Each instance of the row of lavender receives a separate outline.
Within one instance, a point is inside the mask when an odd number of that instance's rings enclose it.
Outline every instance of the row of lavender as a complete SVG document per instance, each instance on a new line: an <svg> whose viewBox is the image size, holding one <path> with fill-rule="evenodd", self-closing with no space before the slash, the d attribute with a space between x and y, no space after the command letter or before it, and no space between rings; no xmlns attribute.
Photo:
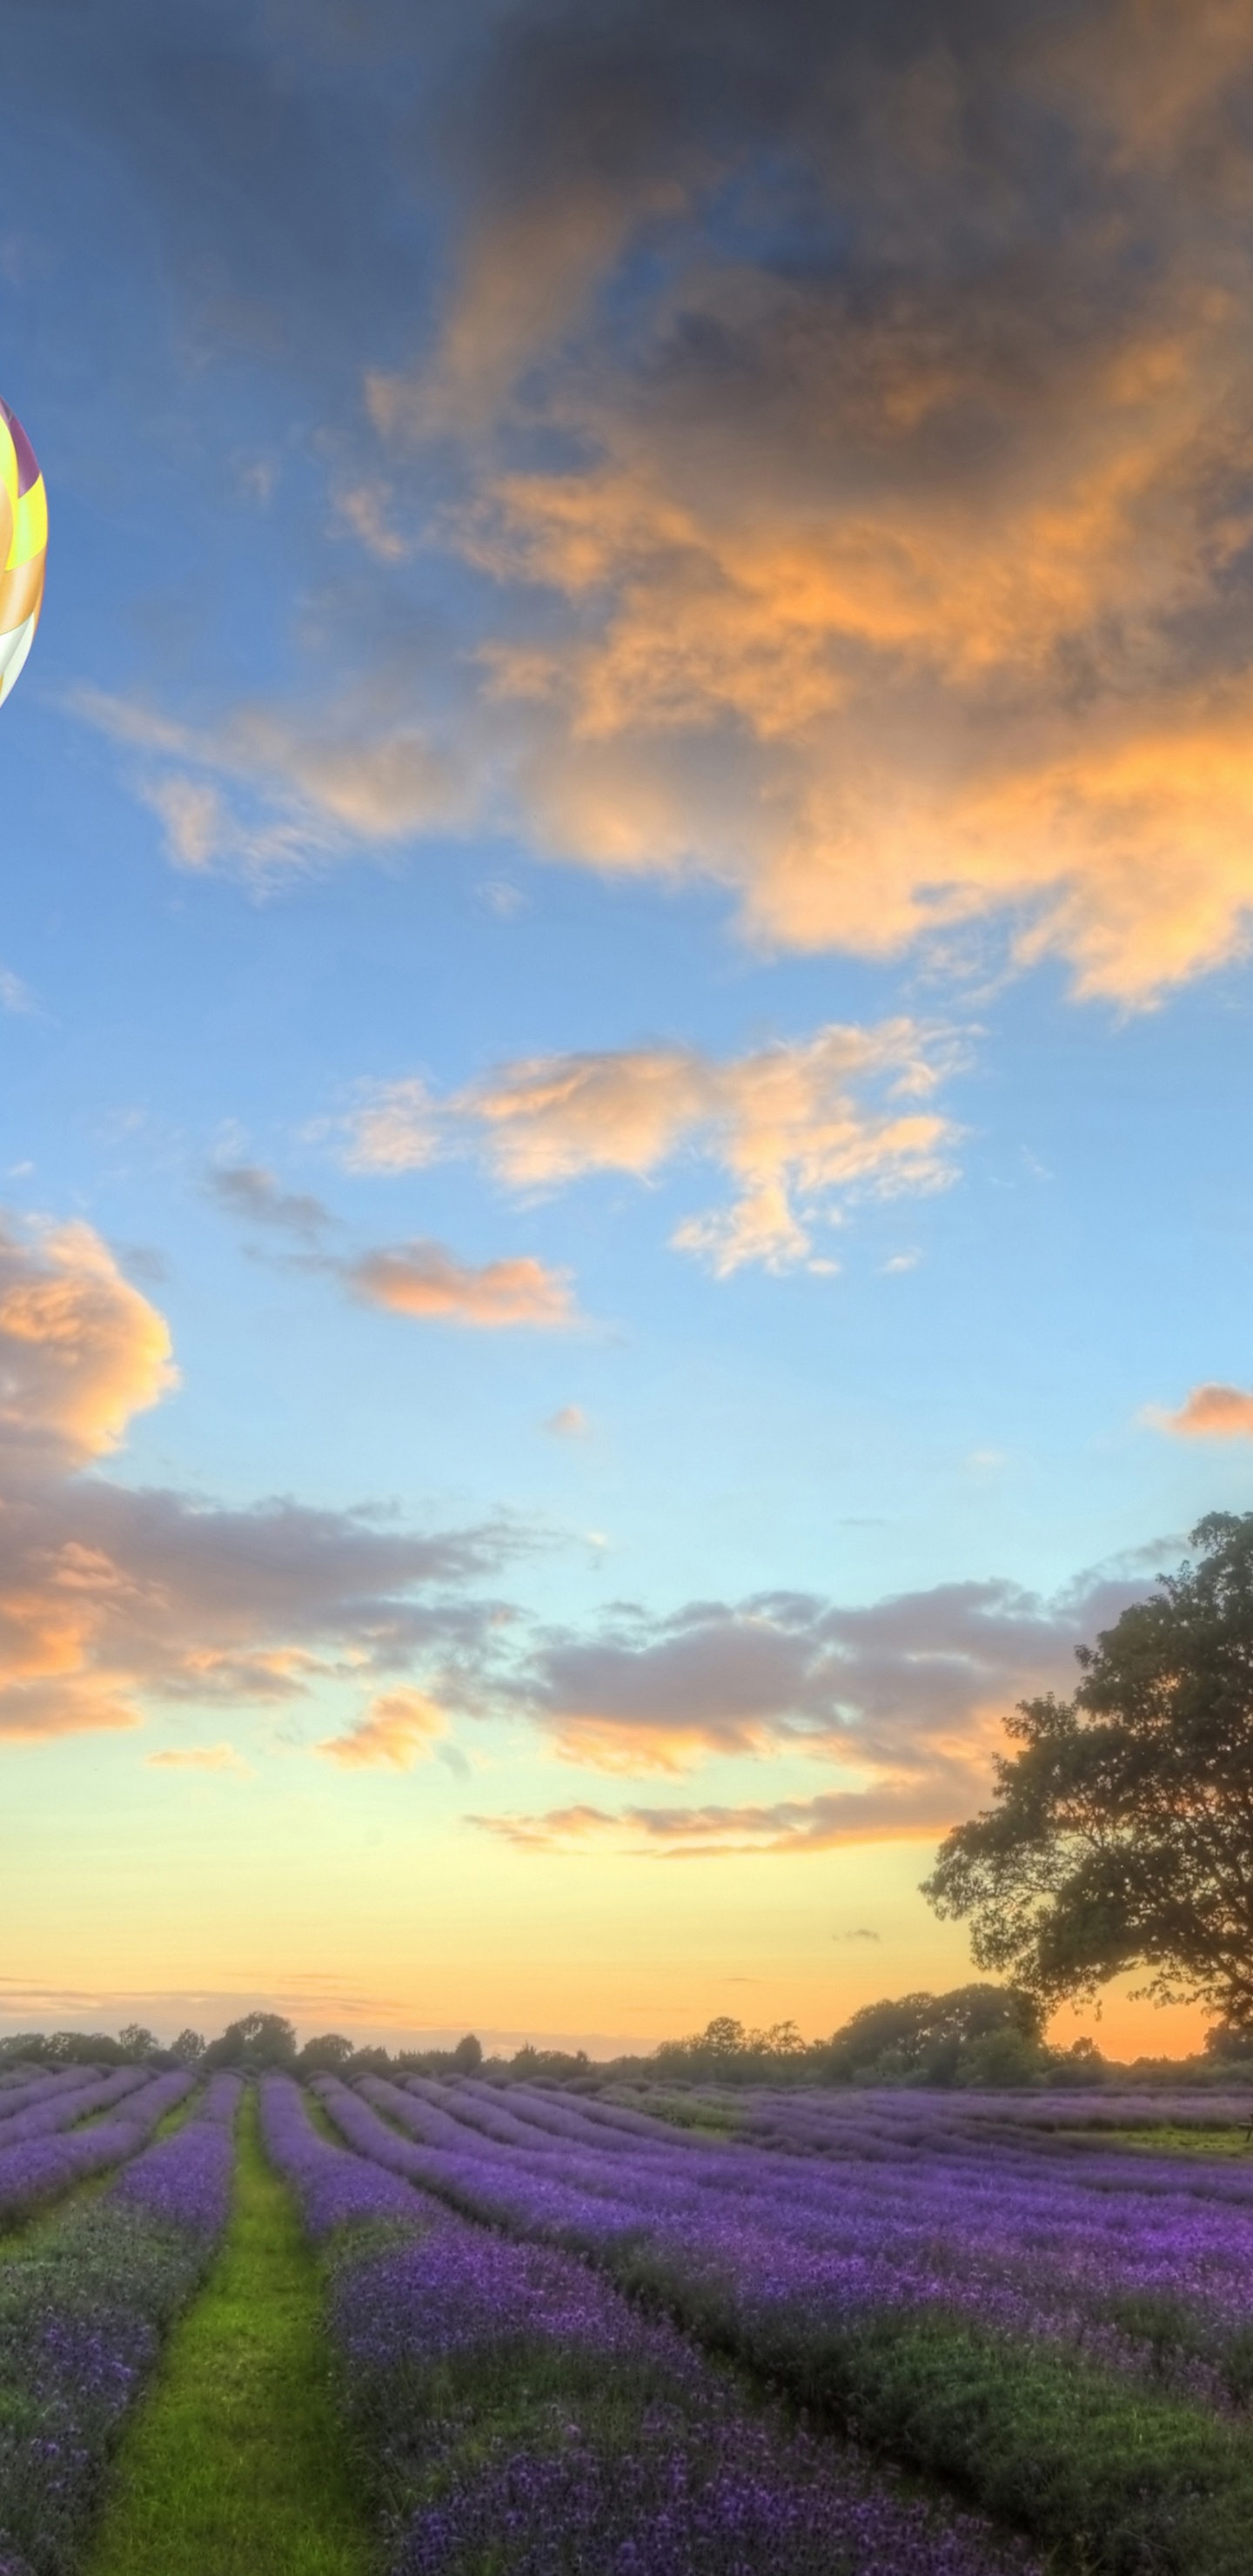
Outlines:
<svg viewBox="0 0 1253 2576"><path fill-rule="evenodd" d="M1252 2380L1253 2200L1216 2171L1116 2156L1075 2160L1072 2172L1026 2145L938 2143L936 2155L891 2156L871 2104L864 2157L829 2163L706 2141L612 2106L511 2089L507 2105L486 2085L442 2087L416 2077L406 2089L368 2078L356 2092L329 2078L316 2087L340 2131L361 2154L478 2220L580 2254L677 2318L688 2332L913 2463L959 2483L996 2513L1111 2570L1247 2571L1253 2512L1253 2447L1235 2408Z"/></svg>
<svg viewBox="0 0 1253 2576"><path fill-rule="evenodd" d="M811 2088L790 2091L708 2085L660 2097L666 2118L681 2125L711 2128L794 2152L842 2154L865 2130L869 2116L888 2138L904 2146L911 2136L925 2138L928 2151L937 2137L972 2140L992 2130L1007 2139L1030 2138L1038 2145L1053 2139L1068 2145L1100 2140L1104 2133L1150 2133L1165 2126L1198 2135L1224 2130L1247 2146L1253 2099L1248 2089L1195 2092L1115 2092L1106 2088L1019 2094L885 2089L878 2093Z"/></svg>
<svg viewBox="0 0 1253 2576"><path fill-rule="evenodd" d="M136 2154L164 2117L188 2096L196 2079L182 2068L150 2078L134 2068L122 2068L35 2100L0 2121L0 2223L11 2225L85 2180L101 2174Z"/></svg>
<svg viewBox="0 0 1253 2576"><path fill-rule="evenodd" d="M512 2088L506 2102L485 2084L444 2087L416 2077L404 2089L366 2078L361 2093L437 2159L420 2176L500 2224L524 2223L602 2260L612 2243L634 2244L644 2220L654 2248L682 2247L686 2269L732 2276L744 2310L785 2303L841 2313L943 2304L1012 2332L1068 2344L1109 2365L1150 2374L1210 2403L1245 2405L1253 2385L1253 2175L1216 2164L1111 2152L1064 2157L1029 2141L953 2133L944 2108L915 2107L902 2134L873 2101L843 2128L843 2154L834 2167L675 2131L634 2111Z"/></svg>
<svg viewBox="0 0 1253 2576"><path fill-rule="evenodd" d="M122 2152L134 2156L103 2196L71 2204L0 2265L0 2576L72 2576L118 2432L156 2359L162 2335L202 2276L227 2220L233 2157L232 2131L241 2088L237 2075L215 2076L179 2128L133 2155L141 2137L132 2128ZM149 2128L191 2088L191 2077L163 2076L141 2087Z"/></svg>
<svg viewBox="0 0 1253 2576"><path fill-rule="evenodd" d="M8 2122L17 2114L39 2107L72 2099L75 2094L96 2084L103 2072L99 2067L76 2065L31 2073L20 2071L8 2077L0 2087L0 2136L9 2136ZM122 2079L119 2094L144 2081L142 2068L132 2066L114 2070Z"/></svg>
<svg viewBox="0 0 1253 2576"><path fill-rule="evenodd" d="M352 2094L329 2088L336 2115L361 2114L366 2154L355 2154L317 2134L298 2086L275 2075L263 2082L262 2125L269 2154L296 2190L311 2237L331 2249L329 2320L347 2411L380 2518L390 2576L477 2576L488 2567L527 2576L756 2576L765 2565L786 2576L987 2576L1032 2562L997 2548L982 2525L923 2507L846 2447L806 2436L775 2412L749 2406L736 2382L663 2319L648 2316L569 2252L512 2240L461 2219L370 2153L382 2124Z"/></svg>

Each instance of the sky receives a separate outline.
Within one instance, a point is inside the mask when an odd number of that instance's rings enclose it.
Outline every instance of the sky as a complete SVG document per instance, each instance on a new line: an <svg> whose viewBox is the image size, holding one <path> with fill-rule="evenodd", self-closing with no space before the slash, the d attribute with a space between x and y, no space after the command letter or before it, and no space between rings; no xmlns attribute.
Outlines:
<svg viewBox="0 0 1253 2576"><path fill-rule="evenodd" d="M28 431L50 495L48 589L34 652L0 714L0 2028L145 2018L164 2034L262 2003L313 2029L643 2048L723 2014L823 2035L866 2000L972 1975L965 1928L937 1921L917 1891L943 1831L986 1804L1007 1710L1074 1677L1073 1652L1180 1560L1199 1516L1252 1503L1253 6L1246 0L478 0L0 1L0 390ZM1200 2017L1134 2000L1124 1984L1056 2024L1122 2053L1194 2046Z"/></svg>

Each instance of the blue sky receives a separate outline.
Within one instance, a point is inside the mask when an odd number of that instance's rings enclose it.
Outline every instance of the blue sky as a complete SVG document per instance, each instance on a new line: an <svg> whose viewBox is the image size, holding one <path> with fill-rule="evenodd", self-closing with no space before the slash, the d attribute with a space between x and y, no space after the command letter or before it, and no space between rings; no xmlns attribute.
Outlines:
<svg viewBox="0 0 1253 2576"><path fill-rule="evenodd" d="M210 2012L242 1995L385 2030L456 2027L644 2041L726 2009L828 2029L868 1995L963 1975L966 1944L915 1896L938 1834L979 1803L1005 1707L1072 1670L1071 1649L1178 1556L1199 1514L1249 1500L1249 903L1246 103L1253 51L1230 15L1119 10L491 8L473 14L388 8L1 4L0 379L47 477L53 539L37 649L0 722L6 1523L0 1730L11 1837L0 2016ZM1113 2005L1128 2046L1195 2025Z"/></svg>

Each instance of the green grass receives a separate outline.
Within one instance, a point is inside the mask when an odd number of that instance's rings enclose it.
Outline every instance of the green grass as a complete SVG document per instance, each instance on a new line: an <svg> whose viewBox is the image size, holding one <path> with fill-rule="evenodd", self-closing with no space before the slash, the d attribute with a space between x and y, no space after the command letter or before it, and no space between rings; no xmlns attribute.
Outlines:
<svg viewBox="0 0 1253 2576"><path fill-rule="evenodd" d="M682 2129L701 2133L712 2143L728 2140L739 2135L744 2127L742 2115L734 2111L710 2104L689 2102L679 2098L659 2095L648 2102L647 2109L650 2116Z"/></svg>
<svg viewBox="0 0 1253 2576"><path fill-rule="evenodd" d="M261 2155L254 2097L243 2103L235 2201L225 2246L203 2293L171 2335L157 2380L121 2447L112 2488L84 2576L365 2576L373 2563L363 2514L331 2395L320 2266L303 2237L289 2193Z"/></svg>
<svg viewBox="0 0 1253 2576"><path fill-rule="evenodd" d="M1242 2158L1252 2162L1246 2126L1209 2128L1164 2124L1155 2127L1129 2130L1108 2129L1100 2132L1100 2143L1124 2151L1133 2151L1227 2158Z"/></svg>

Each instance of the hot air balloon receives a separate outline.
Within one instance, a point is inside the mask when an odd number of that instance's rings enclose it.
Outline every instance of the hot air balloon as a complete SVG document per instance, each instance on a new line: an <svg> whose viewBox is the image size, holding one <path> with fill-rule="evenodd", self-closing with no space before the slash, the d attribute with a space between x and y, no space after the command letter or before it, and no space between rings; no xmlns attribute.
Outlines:
<svg viewBox="0 0 1253 2576"><path fill-rule="evenodd" d="M11 408L0 398L0 705L6 700L23 667L33 641L43 597L47 536L47 503L44 483L30 443Z"/></svg>

